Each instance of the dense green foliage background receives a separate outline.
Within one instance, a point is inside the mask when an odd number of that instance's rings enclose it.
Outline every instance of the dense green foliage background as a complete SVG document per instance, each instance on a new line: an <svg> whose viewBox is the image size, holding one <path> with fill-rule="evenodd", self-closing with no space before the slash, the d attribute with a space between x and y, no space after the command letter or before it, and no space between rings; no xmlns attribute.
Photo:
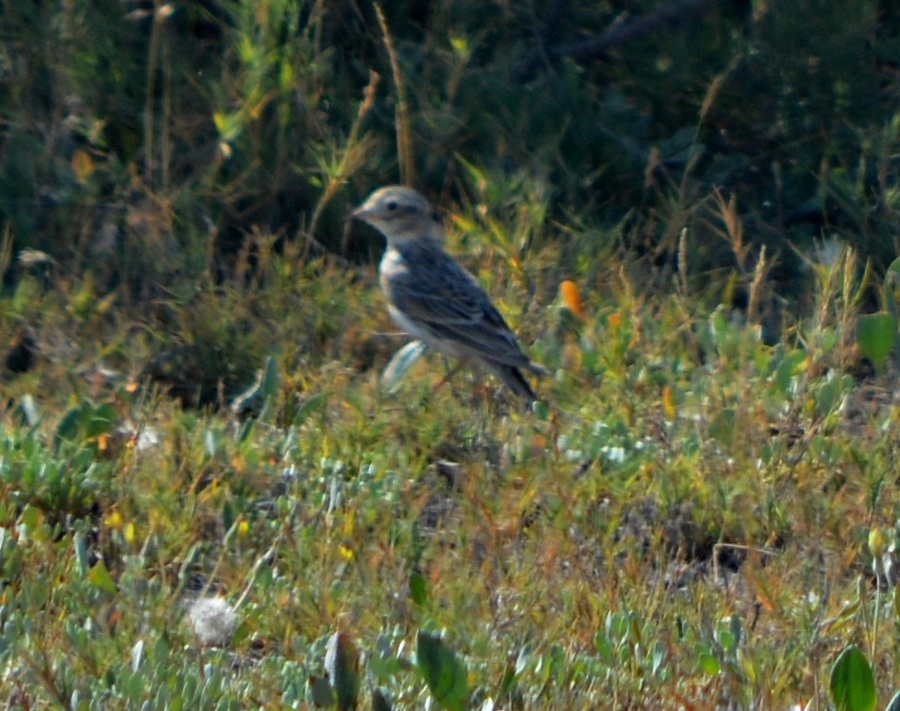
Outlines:
<svg viewBox="0 0 900 711"><path fill-rule="evenodd" d="M254 231L293 240L306 231L335 253L346 249L342 223L347 210L374 186L404 178L441 202L539 203L546 214L542 232L619 225L617 239L657 267L674 262L679 232L687 226L690 264L697 279L742 269L764 243L778 268L778 293L795 296L807 288L792 249L811 250L816 239L836 238L853 245L882 270L897 254L898 10L888 1L572 3L391 2L383 7L399 67L395 78L373 5L367 3L298 1L148 3L95 0L66 3L4 3L0 76L0 220L18 248L43 249L75 272L102 267L140 293L148 282L198 276L210 241L227 258L252 243ZM748 252L737 256L722 237L713 194L735 196ZM401 176L396 147L399 78L403 83L409 150ZM372 71L381 77L353 145L349 136ZM483 195L467 164L488 175L496 195Z"/></svg>

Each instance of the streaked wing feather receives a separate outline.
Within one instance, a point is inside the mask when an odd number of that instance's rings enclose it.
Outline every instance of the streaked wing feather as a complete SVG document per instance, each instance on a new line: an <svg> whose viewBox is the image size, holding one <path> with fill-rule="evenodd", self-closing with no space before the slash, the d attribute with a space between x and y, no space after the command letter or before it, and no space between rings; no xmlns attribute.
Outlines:
<svg viewBox="0 0 900 711"><path fill-rule="evenodd" d="M435 324L452 325L471 325L483 319L483 309L480 303L481 294L473 290L468 284L466 289L446 279L436 282L424 283L405 274L391 280L390 289L394 304L413 318Z"/></svg>
<svg viewBox="0 0 900 711"><path fill-rule="evenodd" d="M429 329L437 339L455 341L472 351L497 362L511 365L524 366L530 363L503 318L474 279L457 265L449 261L430 273L428 280L407 271L390 278L389 286L394 306Z"/></svg>

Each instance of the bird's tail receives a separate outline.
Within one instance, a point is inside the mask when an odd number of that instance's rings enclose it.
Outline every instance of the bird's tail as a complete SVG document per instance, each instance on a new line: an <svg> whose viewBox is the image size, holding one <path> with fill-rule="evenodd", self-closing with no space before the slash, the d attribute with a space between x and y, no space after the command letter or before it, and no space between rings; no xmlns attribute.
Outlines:
<svg viewBox="0 0 900 711"><path fill-rule="evenodd" d="M519 368L505 364L497 363L492 363L490 367L491 371L501 380L517 395L526 400L529 406L538 399L534 391L522 374Z"/></svg>

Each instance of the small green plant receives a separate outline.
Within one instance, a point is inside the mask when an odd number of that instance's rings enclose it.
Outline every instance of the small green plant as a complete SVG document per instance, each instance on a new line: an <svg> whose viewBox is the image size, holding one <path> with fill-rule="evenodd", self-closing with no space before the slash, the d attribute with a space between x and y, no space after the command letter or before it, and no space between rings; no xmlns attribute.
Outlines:
<svg viewBox="0 0 900 711"><path fill-rule="evenodd" d="M864 654L858 647L851 645L843 650L833 665L831 672L829 686L834 703L838 711L874 711L876 702L876 693L873 673L870 665Z"/></svg>
<svg viewBox="0 0 900 711"><path fill-rule="evenodd" d="M900 311L898 305L900 290L900 257L891 263L885 274L880 295L882 310L876 313L863 315L858 318L856 338L860 349L879 371L883 371L890 355L894 353L895 365L900 365Z"/></svg>
<svg viewBox="0 0 900 711"><path fill-rule="evenodd" d="M416 658L417 666L429 689L435 702L448 711L463 711L468 707L469 695L467 680L468 669L465 662L440 635L420 630L416 638Z"/></svg>
<svg viewBox="0 0 900 711"><path fill-rule="evenodd" d="M357 707L357 701L360 689L359 654L353 641L348 634L335 632L329 640L325 663L329 681L334 691L339 711L351 711Z"/></svg>

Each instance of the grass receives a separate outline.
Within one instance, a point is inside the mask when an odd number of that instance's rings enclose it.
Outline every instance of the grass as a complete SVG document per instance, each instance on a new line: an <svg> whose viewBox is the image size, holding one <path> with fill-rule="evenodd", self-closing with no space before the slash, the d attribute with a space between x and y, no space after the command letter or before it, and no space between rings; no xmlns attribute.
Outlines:
<svg viewBox="0 0 900 711"><path fill-rule="evenodd" d="M447 653L465 661L466 706L509 708L713 708L826 707L829 667L845 645L856 642L873 663L882 700L896 688L894 591L878 589L867 539L874 530L894 544L898 412L885 378L856 381L845 372L854 307L844 297L860 285L849 251L823 270L817 313L787 328L780 344L764 344L760 328L725 308L706 309L696 295L654 296L628 280L629 265L611 260L605 278L580 281L581 321L556 291L561 275L542 268L543 256L498 260L485 248L473 265L553 375L538 386L548 406L521 414L494 382L463 375L435 393L441 361L430 355L406 375L396 396L379 391L378 371L404 340L393 337L368 266L353 275L322 262L304 268L288 255L267 254L249 287L245 278L200 288L164 337L148 323L130 323L95 294L73 308L71 294L92 289L88 282L23 279L4 305L7 330L26 324L38 344L38 368L6 380L0 458L0 558L4 583L0 652L8 707L293 707L311 704L330 636L340 631L361 657L363 706L381 689L400 707L417 707L435 693L415 652L417 633L443 631ZM227 407L187 410L141 379L141 366L172 341L193 345L212 360L231 339L223 325L237 323L245 358L274 362L252 417L237 418ZM221 647L203 647L187 619L194 600L218 594L236 609L237 629ZM247 388L253 371L244 367L233 379ZM93 337L69 342L64 335L79 329ZM113 363L118 373L98 376L99 363ZM225 371L216 397L226 400Z"/></svg>
<svg viewBox="0 0 900 711"><path fill-rule="evenodd" d="M898 417L897 168L893 28L874 4L722 4L690 27L660 27L597 57L578 54L572 42L637 25L665 2L635 8L456 4L423 17L415 2L345 8L316 1L157 4L129 9L98 3L8 4L9 28L0 39L0 223L0 699L6 708L440 708L883 709L898 686ZM376 283L379 238L344 223L348 205L399 175L442 203L452 250L472 269L549 376L535 385L544 402L527 414L493 381L464 372L435 392L446 364L429 353L388 393L380 373L406 341L389 321ZM522 67L531 50L522 37L542 48L540 67Z"/></svg>

